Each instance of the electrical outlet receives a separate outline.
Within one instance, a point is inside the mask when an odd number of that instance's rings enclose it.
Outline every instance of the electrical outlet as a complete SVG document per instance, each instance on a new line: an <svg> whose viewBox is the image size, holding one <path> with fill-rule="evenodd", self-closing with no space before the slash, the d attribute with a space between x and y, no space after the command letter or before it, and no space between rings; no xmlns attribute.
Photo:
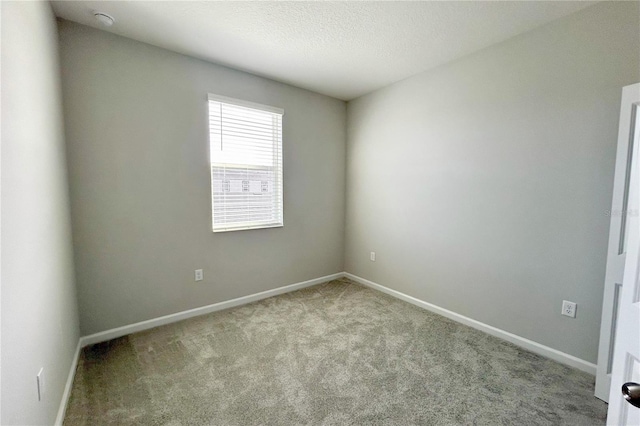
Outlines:
<svg viewBox="0 0 640 426"><path fill-rule="evenodd" d="M36 377L37 391L38 401L42 401L44 397L44 371L43 366L39 371Z"/></svg>
<svg viewBox="0 0 640 426"><path fill-rule="evenodd" d="M195 271L195 281L202 281L203 279L203 271L202 269L198 269L196 270Z"/></svg>
<svg viewBox="0 0 640 426"><path fill-rule="evenodd" d="M370 260L373 262L377 261L376 260L376 253L374 252L370 252Z"/></svg>
<svg viewBox="0 0 640 426"><path fill-rule="evenodd" d="M562 315L563 315L574 318L576 317L576 313L577 305L576 303L564 300L563 299L562 310Z"/></svg>

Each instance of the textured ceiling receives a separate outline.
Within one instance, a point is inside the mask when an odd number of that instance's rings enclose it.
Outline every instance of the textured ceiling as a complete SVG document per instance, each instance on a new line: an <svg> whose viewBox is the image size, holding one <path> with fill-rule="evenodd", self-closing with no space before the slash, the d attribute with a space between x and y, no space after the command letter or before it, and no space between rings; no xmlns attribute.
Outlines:
<svg viewBox="0 0 640 426"><path fill-rule="evenodd" d="M549 1L501 1L349 2L203 2L179 1L157 2L135 1L52 1L54 11L58 17L103 29L92 16L92 10L105 12L116 18L116 23L105 30L137 40L345 100L349 100L410 76L458 58L589 6L595 2Z"/></svg>

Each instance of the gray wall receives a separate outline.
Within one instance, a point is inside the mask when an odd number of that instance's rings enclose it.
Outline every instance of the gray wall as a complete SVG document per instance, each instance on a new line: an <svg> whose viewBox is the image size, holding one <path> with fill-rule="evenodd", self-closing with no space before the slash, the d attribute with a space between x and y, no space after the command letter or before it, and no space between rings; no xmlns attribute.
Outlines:
<svg viewBox="0 0 640 426"><path fill-rule="evenodd" d="M2 59L2 156L1 165L2 195L1 244L2 248L1 269L2 292L1 309L2 339L1 366L2 424L50 424L54 423L79 336L79 331L73 273L70 218L69 214L56 24L48 2L1 2ZM38 403L35 375L44 366L44 399Z"/></svg>
<svg viewBox="0 0 640 426"><path fill-rule="evenodd" d="M342 271L344 254L344 216L346 124L345 102L216 65L63 20L59 24L75 251L76 270L82 334L89 334ZM284 155L284 228L212 233L208 137L207 92L285 108L283 135ZM205 281L194 283L194 269L204 268Z"/></svg>
<svg viewBox="0 0 640 426"><path fill-rule="evenodd" d="M413 77L348 103L346 271L450 310L592 362L596 363L609 221L604 211L610 209L621 87L640 81L639 3L615 3L605 2L457 61ZM576 320L560 315L562 299L578 302ZM377 262L369 262L369 251L377 251Z"/></svg>

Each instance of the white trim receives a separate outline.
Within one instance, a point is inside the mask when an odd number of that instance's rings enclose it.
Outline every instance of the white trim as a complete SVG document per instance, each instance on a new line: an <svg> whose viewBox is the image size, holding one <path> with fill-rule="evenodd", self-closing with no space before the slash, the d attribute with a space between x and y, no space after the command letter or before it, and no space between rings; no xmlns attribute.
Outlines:
<svg viewBox="0 0 640 426"><path fill-rule="evenodd" d="M278 228L284 228L283 221L278 222L280 223L262 225L258 224L254 225L245 225L233 227L228 227L214 228L211 230L215 233L219 233L236 231L251 230L261 229Z"/></svg>
<svg viewBox="0 0 640 426"><path fill-rule="evenodd" d="M278 295L294 291L332 280L344 277L345 273L341 272L301 282L230 300L168 315L145 321L78 338L79 339L61 400L55 423L56 426L61 426L64 420L81 350L85 346L106 341L133 333L176 322L181 320L243 305Z"/></svg>
<svg viewBox="0 0 640 426"><path fill-rule="evenodd" d="M68 376L63 393L60 404L57 416L54 424L57 426L62 426L65 416L71 391L75 377L80 352L82 348L81 345L82 338L80 338L77 345Z"/></svg>
<svg viewBox="0 0 640 426"><path fill-rule="evenodd" d="M254 294L233 299L164 316L128 325L112 329L79 338L82 347L97 343L103 342L137 332L176 322L193 317L231 308L261 300L278 295L298 290L335 279L343 277L344 273L340 272L335 274L325 276L306 281L293 284Z"/></svg>
<svg viewBox="0 0 640 426"><path fill-rule="evenodd" d="M248 108L256 109L272 113L278 114L282 116L284 115L284 109L277 107L261 104L243 100L209 93L208 98L209 101L219 102Z"/></svg>
<svg viewBox="0 0 640 426"><path fill-rule="evenodd" d="M73 383L81 349L86 346L106 341L133 333L172 323L193 317L239 306L282 294L294 291L339 278L346 277L365 286L392 296L399 299L499 338L505 340L530 351L593 375L596 373L596 365L576 357L527 339L426 302L347 272L341 272L314 279L285 286L246 296L156 318L82 337L79 340L63 394L55 425L62 425L66 411Z"/></svg>
<svg viewBox="0 0 640 426"><path fill-rule="evenodd" d="M522 337L456 313L389 288L352 274L345 272L344 276L365 286L382 292L427 310L476 329L514 344L530 351L566 365L576 368L595 376L598 367L594 364L571 355Z"/></svg>

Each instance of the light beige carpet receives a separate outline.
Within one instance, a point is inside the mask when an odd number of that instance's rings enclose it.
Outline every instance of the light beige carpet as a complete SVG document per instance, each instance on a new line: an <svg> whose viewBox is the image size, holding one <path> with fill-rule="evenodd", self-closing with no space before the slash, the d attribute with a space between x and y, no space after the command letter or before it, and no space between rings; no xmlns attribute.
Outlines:
<svg viewBox="0 0 640 426"><path fill-rule="evenodd" d="M236 308L191 319L85 348L81 356L64 425L374 425L596 425L605 423L606 404L593 397L594 377L526 351L511 344L343 279Z"/></svg>

